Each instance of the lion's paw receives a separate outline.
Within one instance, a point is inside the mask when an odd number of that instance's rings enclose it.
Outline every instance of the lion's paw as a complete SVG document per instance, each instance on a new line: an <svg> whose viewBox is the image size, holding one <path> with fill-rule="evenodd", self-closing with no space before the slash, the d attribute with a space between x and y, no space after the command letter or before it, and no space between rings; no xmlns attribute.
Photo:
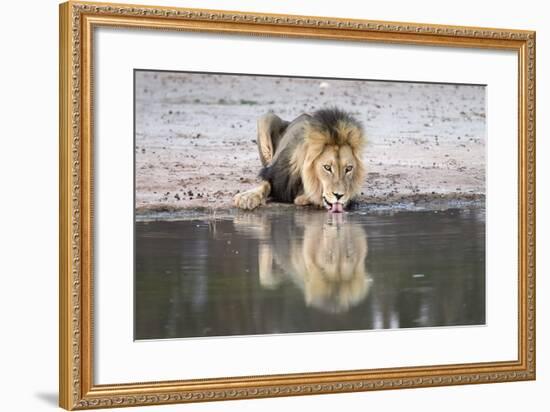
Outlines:
<svg viewBox="0 0 550 412"><path fill-rule="evenodd" d="M261 205L261 204L265 204L265 199L261 191L255 189L250 190L235 195L234 200L234 205L242 209L248 210L252 210Z"/></svg>
<svg viewBox="0 0 550 412"><path fill-rule="evenodd" d="M304 195L298 195L294 200L294 204L298 206L306 206L310 204L309 198Z"/></svg>

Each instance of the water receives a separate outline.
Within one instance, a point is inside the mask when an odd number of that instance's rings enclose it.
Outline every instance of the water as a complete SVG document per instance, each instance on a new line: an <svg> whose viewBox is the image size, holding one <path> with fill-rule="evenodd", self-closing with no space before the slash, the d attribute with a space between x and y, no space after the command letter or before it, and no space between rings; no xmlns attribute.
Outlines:
<svg viewBox="0 0 550 412"><path fill-rule="evenodd" d="M485 324L485 215L483 209L420 212L376 213L352 212L333 216L323 211L267 209L256 213L241 213L221 219L200 219L136 223L135 300L135 339L147 339L385 329Z"/></svg>

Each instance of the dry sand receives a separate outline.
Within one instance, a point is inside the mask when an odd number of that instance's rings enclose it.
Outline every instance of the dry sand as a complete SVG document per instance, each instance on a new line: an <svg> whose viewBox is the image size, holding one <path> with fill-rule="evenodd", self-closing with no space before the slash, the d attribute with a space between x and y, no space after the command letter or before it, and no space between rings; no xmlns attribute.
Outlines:
<svg viewBox="0 0 550 412"><path fill-rule="evenodd" d="M270 110L286 120L291 120L302 113L334 105L351 112L364 124L368 140L364 158L368 173L358 203L369 206L441 208L484 204L485 190L485 90L483 86L280 78L274 77L213 75L159 72L136 72L136 148L136 212L138 217L158 212L174 212L204 208L217 210L232 208L232 198L237 192L249 189L259 182L257 176L260 166L256 142L256 118Z"/></svg>

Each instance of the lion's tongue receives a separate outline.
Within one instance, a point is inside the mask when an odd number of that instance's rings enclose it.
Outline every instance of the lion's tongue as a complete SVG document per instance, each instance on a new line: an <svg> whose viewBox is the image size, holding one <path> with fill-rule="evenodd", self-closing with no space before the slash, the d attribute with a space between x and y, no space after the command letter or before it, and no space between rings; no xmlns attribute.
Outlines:
<svg viewBox="0 0 550 412"><path fill-rule="evenodd" d="M329 210L333 213L342 213L343 211L343 205L340 203L333 203L331 209Z"/></svg>

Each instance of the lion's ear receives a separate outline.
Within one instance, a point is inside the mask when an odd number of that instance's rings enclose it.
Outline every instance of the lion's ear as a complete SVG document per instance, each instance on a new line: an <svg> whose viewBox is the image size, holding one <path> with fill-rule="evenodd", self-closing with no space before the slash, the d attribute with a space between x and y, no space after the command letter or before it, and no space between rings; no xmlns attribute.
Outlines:
<svg viewBox="0 0 550 412"><path fill-rule="evenodd" d="M363 148L366 143L366 139L363 131L361 127L354 122L340 121L337 126L337 134L341 140L340 144L347 144L351 147L354 152L360 152Z"/></svg>
<svg viewBox="0 0 550 412"><path fill-rule="evenodd" d="M318 157L322 154L324 148L324 144L314 143L306 143L305 157L304 162L304 166L313 166L313 164Z"/></svg>
<svg viewBox="0 0 550 412"><path fill-rule="evenodd" d="M327 144L331 143L330 132L315 120L310 120L305 124L304 129L304 139L306 143L310 148L314 148L320 146L321 150Z"/></svg>
<svg viewBox="0 0 550 412"><path fill-rule="evenodd" d="M351 128L348 135L348 140L349 144L354 152L359 152L362 150L366 143L366 139L364 134L362 130L357 128Z"/></svg>
<svg viewBox="0 0 550 412"><path fill-rule="evenodd" d="M326 144L328 144L330 136L327 135L319 126L312 122L308 122L305 126L304 131L304 150L302 151L303 161L303 165L311 165L322 153Z"/></svg>

